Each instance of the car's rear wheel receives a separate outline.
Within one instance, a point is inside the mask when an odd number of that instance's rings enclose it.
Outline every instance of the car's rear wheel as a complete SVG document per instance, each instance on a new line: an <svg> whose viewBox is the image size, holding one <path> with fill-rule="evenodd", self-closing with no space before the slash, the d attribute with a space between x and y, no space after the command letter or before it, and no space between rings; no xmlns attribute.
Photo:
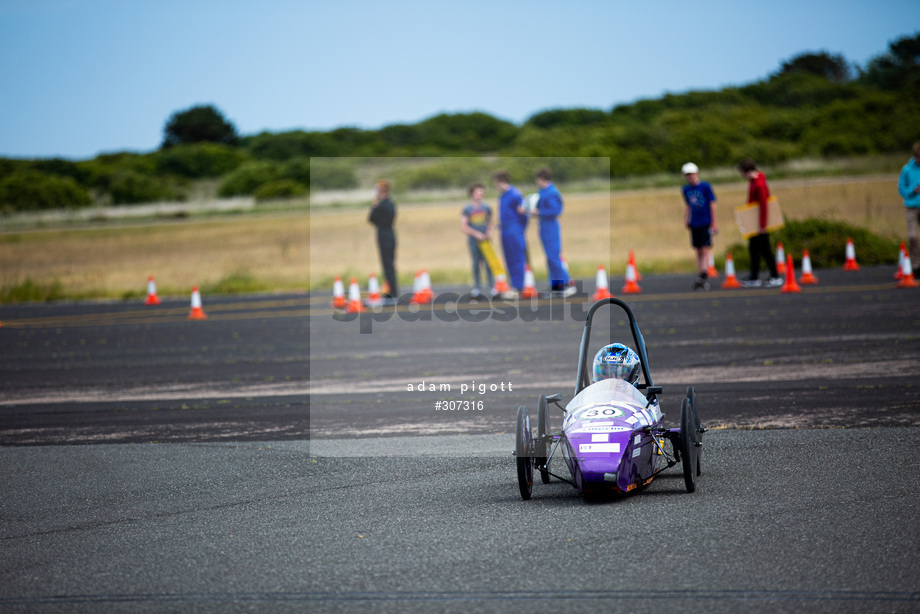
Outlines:
<svg viewBox="0 0 920 614"><path fill-rule="evenodd" d="M523 500L529 500L532 494L533 480L533 439L528 412L526 406L520 406L517 412L516 429L516 446L515 450L517 474L519 489Z"/></svg>
<svg viewBox="0 0 920 614"><path fill-rule="evenodd" d="M696 489L696 478L699 474L699 443L698 434L693 419L690 401L689 397L685 397L682 402L680 421L679 446L685 484L687 491L693 493Z"/></svg>
<svg viewBox="0 0 920 614"><path fill-rule="evenodd" d="M693 386L689 386L687 393L687 397L689 400L692 419L692 425L695 430L695 442L700 443L702 439L702 435L705 431L701 424L695 399L695 390ZM702 447L697 445L696 476L701 475L701 465Z"/></svg>

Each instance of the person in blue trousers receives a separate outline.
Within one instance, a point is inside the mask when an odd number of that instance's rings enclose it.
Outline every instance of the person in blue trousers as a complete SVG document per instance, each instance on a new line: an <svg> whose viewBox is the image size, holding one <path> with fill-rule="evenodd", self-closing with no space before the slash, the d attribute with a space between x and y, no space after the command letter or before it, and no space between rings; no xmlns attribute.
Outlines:
<svg viewBox="0 0 920 614"><path fill-rule="evenodd" d="M540 219L540 236L546 256L551 292L562 292L564 296L570 296L576 292L575 286L569 286L569 276L562 264L561 257L562 248L560 227L558 218L563 212L564 204L562 196L552 181L552 175L549 168L543 167L536 174L535 180L539 190L536 211Z"/></svg>
<svg viewBox="0 0 920 614"><path fill-rule="evenodd" d="M523 290L526 260L526 243L525 234L528 218L523 207L523 196L519 189L511 184L510 174L504 170L499 170L492 174L493 183L500 194L498 204L502 247L511 286L518 292Z"/></svg>

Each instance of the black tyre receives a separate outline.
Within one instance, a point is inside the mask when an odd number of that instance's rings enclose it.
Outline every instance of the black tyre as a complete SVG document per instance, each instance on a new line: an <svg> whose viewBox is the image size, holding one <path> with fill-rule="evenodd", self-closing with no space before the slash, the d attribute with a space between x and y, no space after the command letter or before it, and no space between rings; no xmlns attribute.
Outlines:
<svg viewBox="0 0 920 614"><path fill-rule="evenodd" d="M695 399L695 392L694 387L690 386L687 392L687 397L689 400L692 419L692 423L696 432L695 439L696 443L700 443L702 440L702 435L705 431L701 424ZM697 451L696 474L697 476L701 475L701 467L702 447L697 445L698 449Z"/></svg>
<svg viewBox="0 0 920 614"><path fill-rule="evenodd" d="M550 475L546 466L548 453L549 417L548 405L546 400L545 395L540 395L538 402L538 414L537 437L534 443L534 464L539 468L541 480L544 484L550 483Z"/></svg>
<svg viewBox="0 0 920 614"><path fill-rule="evenodd" d="M684 398L682 402L680 422L679 443L682 466L687 492L693 493L696 489L696 479L699 468L699 457L698 436L693 419L689 398Z"/></svg>
<svg viewBox="0 0 920 614"><path fill-rule="evenodd" d="M529 417L526 406L520 406L517 412L516 429L516 446L515 451L518 482L520 493L523 500L529 500L532 494L533 480L533 438L531 430Z"/></svg>

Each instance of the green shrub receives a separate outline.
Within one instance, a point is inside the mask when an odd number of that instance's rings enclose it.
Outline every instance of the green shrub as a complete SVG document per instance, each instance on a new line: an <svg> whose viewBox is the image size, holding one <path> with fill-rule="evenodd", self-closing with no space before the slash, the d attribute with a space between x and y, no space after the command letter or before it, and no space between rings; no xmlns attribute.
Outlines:
<svg viewBox="0 0 920 614"><path fill-rule="evenodd" d="M495 164L507 169L514 183L525 192L536 189L534 182L536 171L545 166L551 170L554 182L562 183L594 178L608 179L610 174L610 161L605 157L524 157L520 158L509 158Z"/></svg>
<svg viewBox="0 0 920 614"><path fill-rule="evenodd" d="M105 154L98 156L93 160L78 162L77 165L83 178L83 185L94 188L103 192L108 192L116 175L123 172L128 172L146 176L155 176L157 172L157 154L144 155L126 152L114 154Z"/></svg>
<svg viewBox="0 0 920 614"><path fill-rule="evenodd" d="M303 157L294 157L281 166L279 172L279 178L284 179L291 179L305 186L311 185L311 158Z"/></svg>
<svg viewBox="0 0 920 614"><path fill-rule="evenodd" d="M731 155L723 162L730 163L736 163L744 159L749 158L756 160L758 164L765 165L777 164L793 158L802 153L795 144L778 141L759 139L749 139L733 147Z"/></svg>
<svg viewBox="0 0 920 614"><path fill-rule="evenodd" d="M277 165L269 162L259 161L251 161L243 164L224 178L218 189L219 197L229 197L243 195L252 195L258 187L278 178L279 172Z"/></svg>
<svg viewBox="0 0 920 614"><path fill-rule="evenodd" d="M515 155L525 157L552 156L576 156L580 154L581 146L590 132L590 128L580 127L555 127L543 130L532 126L525 126L519 133L510 152Z"/></svg>
<svg viewBox="0 0 920 614"><path fill-rule="evenodd" d="M328 156L339 155L340 148L328 134L317 132L292 131L276 134L265 132L247 140L247 147L253 157L267 160L282 161L295 157Z"/></svg>
<svg viewBox="0 0 920 614"><path fill-rule="evenodd" d="M394 184L401 190L424 189L442 189L454 187L465 187L474 182L488 183L494 165L480 159L472 158L445 158L441 160L420 165L400 168L393 175Z"/></svg>
<svg viewBox="0 0 920 614"><path fill-rule="evenodd" d="M0 180L4 179L9 176L17 172L25 169L29 166L29 162L25 160L6 158L0 158Z"/></svg>
<svg viewBox="0 0 920 614"><path fill-rule="evenodd" d="M347 160L328 158L313 158L312 166L309 170L309 180L311 188L321 190L350 189L358 186L358 181L355 171L355 163L351 160Z"/></svg>
<svg viewBox="0 0 920 614"><path fill-rule="evenodd" d="M22 170L9 175L0 182L0 205L6 210L16 210L21 211L50 209L68 207L83 207L91 204L91 199L86 190L70 177L61 177L32 170Z"/></svg>
<svg viewBox="0 0 920 614"><path fill-rule="evenodd" d="M80 183L85 185L87 178L87 173L75 162L59 158L33 160L29 165L33 169L47 174L65 177L69 177Z"/></svg>
<svg viewBox="0 0 920 614"><path fill-rule="evenodd" d="M259 201L302 196L307 193L307 189L303 184L291 179L277 179L263 184L253 191L253 196Z"/></svg>
<svg viewBox="0 0 920 614"><path fill-rule="evenodd" d="M462 114L441 114L423 121L416 126L421 142L447 152L474 152L481 153L499 151L509 146L516 137L518 129L515 125L480 112Z"/></svg>
<svg viewBox="0 0 920 614"><path fill-rule="evenodd" d="M157 171L162 174L171 174L189 178L195 178L216 177L232 171L245 161L246 156L244 152L237 148L217 143L197 143L199 144L174 146L156 153Z"/></svg>
<svg viewBox="0 0 920 614"><path fill-rule="evenodd" d="M530 117L525 124L544 129L560 126L580 126L602 124L607 120L608 116L604 111L596 109L578 108L571 109L553 109L540 112Z"/></svg>
<svg viewBox="0 0 920 614"><path fill-rule="evenodd" d="M167 181L161 178L142 174L128 170L115 172L108 179L108 191L111 196L113 204L132 204L176 200L176 194Z"/></svg>
<svg viewBox="0 0 920 614"><path fill-rule="evenodd" d="M788 220L783 228L770 234L775 254L776 244L782 242L786 255L792 255L796 266L801 266L801 258L804 249L808 249L813 268L841 268L845 260L845 248L848 237L853 239L859 264L867 266L897 263L899 247L897 242L877 235L866 229L854 226L848 223L815 218L808 218L804 220ZM749 269L750 259L746 242L733 244L729 247L739 271Z"/></svg>

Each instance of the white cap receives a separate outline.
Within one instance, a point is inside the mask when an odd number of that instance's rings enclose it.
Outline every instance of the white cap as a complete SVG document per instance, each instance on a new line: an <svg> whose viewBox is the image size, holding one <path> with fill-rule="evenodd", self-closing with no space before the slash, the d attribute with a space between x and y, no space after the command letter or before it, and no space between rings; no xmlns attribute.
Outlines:
<svg viewBox="0 0 920 614"><path fill-rule="evenodd" d="M693 162L688 162L682 166L681 172L685 175L699 172L699 168Z"/></svg>

